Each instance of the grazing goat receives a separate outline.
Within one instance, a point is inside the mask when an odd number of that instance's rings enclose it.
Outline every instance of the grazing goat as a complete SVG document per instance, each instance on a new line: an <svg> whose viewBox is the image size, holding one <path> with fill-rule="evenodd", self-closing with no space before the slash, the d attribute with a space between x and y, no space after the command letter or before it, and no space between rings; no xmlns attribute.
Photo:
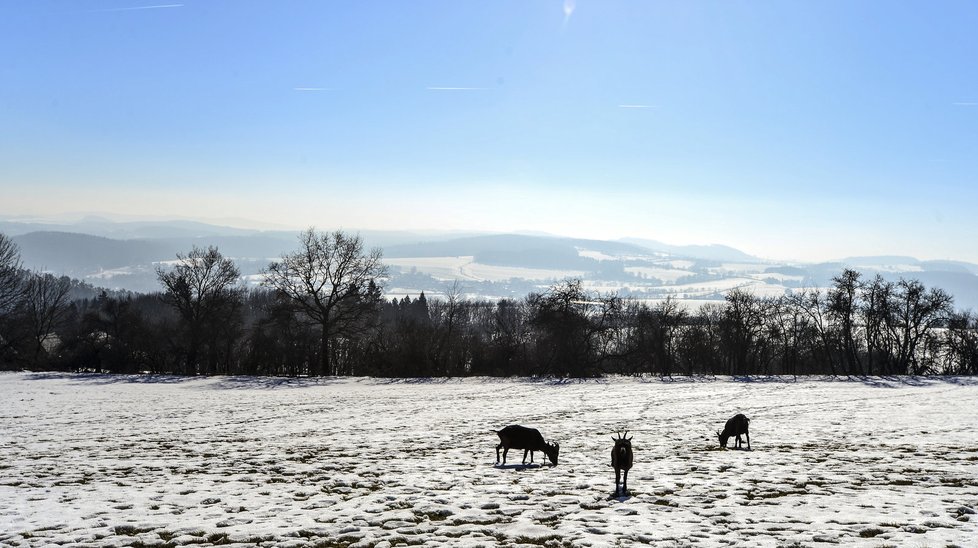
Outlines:
<svg viewBox="0 0 978 548"><path fill-rule="evenodd" d="M612 465L615 470L616 477L615 482L615 496L627 496L627 476L633 462L633 454L631 446L631 438L627 437L627 431L623 434L617 432L618 438L612 438L615 444L611 454ZM621 476L622 472L624 472L623 481ZM619 482L622 486L619 492Z"/></svg>
<svg viewBox="0 0 978 548"><path fill-rule="evenodd" d="M742 444L741 435L745 435L747 440L748 448L750 451L750 442L748 430L749 420L744 414L737 414L726 422L724 429L721 433L718 429L717 433L721 447L726 448L728 439L735 436L735 448L742 448Z"/></svg>
<svg viewBox="0 0 978 548"><path fill-rule="evenodd" d="M529 452L531 464L533 460L533 451L543 451L554 466L558 463L559 444L546 442L538 430L516 425L510 425L496 432L500 439L500 444L496 446L497 459L495 463L499 464L499 450L503 449L502 462L505 466L507 454L510 448L524 449L523 464L526 465L526 457Z"/></svg>

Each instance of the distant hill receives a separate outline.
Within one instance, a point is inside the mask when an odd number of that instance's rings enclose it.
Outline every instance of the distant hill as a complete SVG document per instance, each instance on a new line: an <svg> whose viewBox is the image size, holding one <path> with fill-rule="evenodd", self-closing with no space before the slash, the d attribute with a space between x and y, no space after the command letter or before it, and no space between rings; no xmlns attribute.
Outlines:
<svg viewBox="0 0 978 548"><path fill-rule="evenodd" d="M582 255L580 251L589 251L615 258L627 255L649 255L648 250L630 244L607 241L524 235L486 235L435 242L422 242L413 244L389 246L385 248L385 256L390 258L411 257L437 257L474 256L476 261L483 264L529 268L572 269L593 269L598 267L600 261L588 255Z"/></svg>
<svg viewBox="0 0 978 548"><path fill-rule="evenodd" d="M654 240L634 238L624 238L619 241L636 245L652 251L680 257L686 257L725 262L755 262L761 259L750 255L731 247L717 244L709 245L670 245Z"/></svg>
<svg viewBox="0 0 978 548"><path fill-rule="evenodd" d="M923 261L907 256L849 257L839 261L811 264L764 261L728 246L675 246L648 239L607 241L524 234L475 234L362 231L366 247L382 247L392 274L386 285L391 295L444 294L457 280L471 297L520 297L532 291L540 291L566 277L580 277L594 289L644 299L676 298L702 302L721 299L731 288L740 288L770 297L808 287L828 287L843 268L856 268L867 279L878 274L891 281L909 277L953 294L957 308L978 310L978 265L957 261ZM63 226L72 230L49 230L56 224L0 222L0 231L7 233L20 248L23 261L28 268L66 274L99 287L147 292L160 290L155 271L159 264L195 247L217 246L224 255L235 259L243 275L256 284L258 273L273 259L297 248L297 232L245 230L183 221L168 222L122 223L90 218ZM99 234L79 233L78 228Z"/></svg>
<svg viewBox="0 0 978 548"><path fill-rule="evenodd" d="M169 221L116 222L97 217L86 217L78 221L55 223L0 221L0 232L13 236L36 232L69 232L118 239L150 239L180 237L199 237L247 235L258 233L260 231L213 225L192 221L175 220Z"/></svg>
<svg viewBox="0 0 978 548"><path fill-rule="evenodd" d="M174 256L180 249L164 242L145 240L119 240L82 234L61 232L32 232L27 234L11 237L21 250L21 256L25 266L32 269L53 271L78 276L105 269L114 269L134 265L147 264Z"/></svg>

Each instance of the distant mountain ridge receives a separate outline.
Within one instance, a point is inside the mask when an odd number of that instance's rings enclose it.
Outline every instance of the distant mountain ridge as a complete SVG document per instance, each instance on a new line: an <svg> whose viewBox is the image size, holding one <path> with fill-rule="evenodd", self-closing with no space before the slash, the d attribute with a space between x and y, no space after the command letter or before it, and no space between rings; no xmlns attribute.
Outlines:
<svg viewBox="0 0 978 548"><path fill-rule="evenodd" d="M731 247L719 245L678 246L647 239L630 238L612 241L523 234L420 233L389 231L362 231L367 247L381 246L392 271L387 287L394 294L440 293L457 280L462 280L469 296L521 296L567 277L581 277L598 291L616 291L624 295L652 299L671 297L692 300L720 300L728 290L738 287L771 296L810 287L828 287L843 268L855 268L868 278L878 274L889 280L913 277L929 287L940 287L953 295L958 308L978 308L978 264L947 260L921 260L905 256L863 256L822 263L788 263L760 259ZM12 236L28 268L66 274L102 287L138 291L157 291L156 267L195 247L217 246L224 255L235 259L244 276L255 282L258 274L271 260L297 248L297 232L247 230L186 221L117 223L103 219L85 219L73 224L58 224L0 221L0 231Z"/></svg>
<svg viewBox="0 0 978 548"><path fill-rule="evenodd" d="M706 245L671 245L654 240L635 238L624 238L620 241L640 246L655 251L667 253L671 255L719 261L756 261L760 259L728 246L718 244Z"/></svg>
<svg viewBox="0 0 978 548"><path fill-rule="evenodd" d="M592 268L598 263L597 259L579 254L582 249L610 255L640 254L649 255L649 250L630 244L611 241L589 240L544 236L504 234L475 236L436 242L423 242L412 244L396 245L385 248L385 256L389 258L474 256L477 262L493 265L532 268L550 268L583 269Z"/></svg>
<svg viewBox="0 0 978 548"><path fill-rule="evenodd" d="M175 254L176 250L163 242L147 240L121 240L76 233L51 231L29 233L12 237L13 242L19 247L24 264L33 269L54 271L74 275L105 269L121 268L132 265L150 263Z"/></svg>

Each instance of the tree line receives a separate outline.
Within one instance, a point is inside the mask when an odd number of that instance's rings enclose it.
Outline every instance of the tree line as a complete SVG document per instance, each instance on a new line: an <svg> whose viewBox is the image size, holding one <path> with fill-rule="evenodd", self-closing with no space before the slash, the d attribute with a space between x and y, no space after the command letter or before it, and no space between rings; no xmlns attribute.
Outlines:
<svg viewBox="0 0 978 548"><path fill-rule="evenodd" d="M911 279L891 281L845 269L824 289L806 289L768 298L735 288L722 301L690 309L672 298L653 304L588 290L580 280L566 280L520 299L465 300L457 287L444 298L384 299L381 285L387 273L379 250L366 250L359 235L310 229L300 235L298 248L267 265L259 288L244 288L236 264L213 247L196 248L157 270L161 292L150 294L103 291L94 296L78 298L79 281L22 269L16 245L0 233L0 368L192 375L236 374L290 376L364 375L397 377L470 375L587 377L608 374L645 375L978 375L978 317L969 311L955 311L951 295Z"/></svg>

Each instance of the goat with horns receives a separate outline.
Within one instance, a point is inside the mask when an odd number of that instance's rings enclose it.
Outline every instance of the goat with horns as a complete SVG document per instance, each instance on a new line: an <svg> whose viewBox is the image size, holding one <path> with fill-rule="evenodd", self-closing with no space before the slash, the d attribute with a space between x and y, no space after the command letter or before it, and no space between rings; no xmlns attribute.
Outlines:
<svg viewBox="0 0 978 548"><path fill-rule="evenodd" d="M616 474L615 485L615 496L627 496L627 480L628 470L632 467L633 461L633 454L631 444L631 438L627 436L627 430L624 435L619 432L617 438L613 437L615 444L611 454L611 462ZM619 482L622 486L619 492ZM622 479L622 472L625 474Z"/></svg>

